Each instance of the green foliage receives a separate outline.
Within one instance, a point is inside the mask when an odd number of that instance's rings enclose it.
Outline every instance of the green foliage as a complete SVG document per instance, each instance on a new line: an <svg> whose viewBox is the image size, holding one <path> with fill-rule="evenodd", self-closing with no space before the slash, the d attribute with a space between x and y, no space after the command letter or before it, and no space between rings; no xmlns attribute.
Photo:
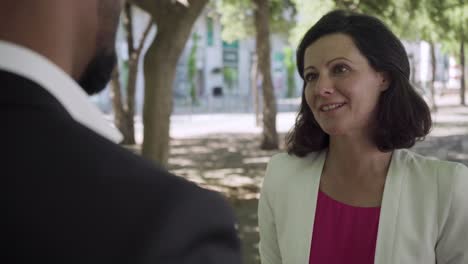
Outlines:
<svg viewBox="0 0 468 264"><path fill-rule="evenodd" d="M309 28L314 24L326 13L335 9L339 9L348 10L370 15L377 17L383 21L398 35L408 37L415 40L415 35L419 32L419 28L414 26L414 18L419 16L418 9L422 4L422 0L329 0L321 1L299 0L294 0L298 13L298 25L293 31L290 41L293 45L297 45L302 37Z"/></svg>
<svg viewBox="0 0 468 264"><path fill-rule="evenodd" d="M123 96L126 97L127 97L128 87L127 87L129 76L129 61L127 60L122 60L119 68L120 74L120 83L122 91L121 91Z"/></svg>
<svg viewBox="0 0 468 264"><path fill-rule="evenodd" d="M188 61L188 77L190 85L190 94L192 101L192 103L197 104L198 102L196 87L195 78L197 72L196 59L197 55L198 43L199 36L195 32L192 37L193 42Z"/></svg>
<svg viewBox="0 0 468 264"><path fill-rule="evenodd" d="M386 21L394 32L401 38L406 40L415 41L424 40L433 43L437 40L439 35L437 25L432 21L427 9L427 0L412 0L404 3L397 7L401 11L395 21ZM403 12L404 10L408 10L408 12Z"/></svg>
<svg viewBox="0 0 468 264"><path fill-rule="evenodd" d="M237 70L231 67L224 67L223 70L223 77L228 89L231 90L233 89L234 83L237 79Z"/></svg>
<svg viewBox="0 0 468 264"><path fill-rule="evenodd" d="M289 98L293 97L295 94L295 71L296 67L294 57L294 53L292 48L288 47L284 49L284 63L286 68L287 76L287 92L286 97Z"/></svg>
<svg viewBox="0 0 468 264"><path fill-rule="evenodd" d="M407 0L324 0L320 1L300 0L293 0L294 5L296 6L298 22L296 27L292 31L290 38L290 43L295 46L297 46L305 33L311 27L324 15L330 11L337 9L349 10L371 15L378 17L389 24L395 24L398 20L397 18L401 9L397 7Z"/></svg>
<svg viewBox="0 0 468 264"><path fill-rule="evenodd" d="M223 26L222 39L228 42L239 40L254 36L255 32L254 19L254 14L255 6L252 0L213 0L211 7L212 6L220 15L221 23ZM290 29L294 27L295 23L295 17L296 11L294 3L290 0L270 0L270 26L272 32L286 35L289 34Z"/></svg>
<svg viewBox="0 0 468 264"><path fill-rule="evenodd" d="M466 44L468 37L468 2L461 0L450 0L442 1L432 0L428 6L428 12L433 21L437 24L443 33L440 37L445 51L454 54L458 54L460 50L460 46L462 41Z"/></svg>
<svg viewBox="0 0 468 264"><path fill-rule="evenodd" d="M296 6L297 14L297 23L295 27L291 30L290 34L289 41L293 46L297 46L305 33L312 26L325 14L335 8L335 3L331 0L311 1L309 0L293 0L293 4Z"/></svg>

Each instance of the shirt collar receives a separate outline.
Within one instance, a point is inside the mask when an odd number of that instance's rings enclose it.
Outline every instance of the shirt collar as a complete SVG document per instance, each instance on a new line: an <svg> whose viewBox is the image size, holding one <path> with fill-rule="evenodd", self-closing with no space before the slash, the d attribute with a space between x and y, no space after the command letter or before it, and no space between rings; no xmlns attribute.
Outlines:
<svg viewBox="0 0 468 264"><path fill-rule="evenodd" d="M116 143L120 142L122 138L121 133L107 121L104 118L103 114L95 105L91 103L85 91L67 74L63 70L41 55L31 50L12 43L0 40L0 69L6 71L14 73L35 82L45 89L59 101L76 121L84 125L99 134Z"/></svg>

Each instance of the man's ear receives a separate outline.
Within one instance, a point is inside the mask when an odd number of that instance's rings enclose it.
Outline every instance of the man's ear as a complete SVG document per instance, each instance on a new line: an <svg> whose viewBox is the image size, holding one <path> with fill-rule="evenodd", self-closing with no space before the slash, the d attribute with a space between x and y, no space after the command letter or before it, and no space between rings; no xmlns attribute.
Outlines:
<svg viewBox="0 0 468 264"><path fill-rule="evenodd" d="M388 89L391 83L391 78L389 73L387 72L379 72L380 80L380 86L379 84L380 89L382 92Z"/></svg>

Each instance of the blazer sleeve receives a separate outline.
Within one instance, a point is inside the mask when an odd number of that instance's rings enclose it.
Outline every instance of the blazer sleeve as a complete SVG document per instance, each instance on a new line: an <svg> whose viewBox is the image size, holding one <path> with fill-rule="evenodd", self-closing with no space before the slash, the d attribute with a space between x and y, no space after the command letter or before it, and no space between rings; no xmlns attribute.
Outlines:
<svg viewBox="0 0 468 264"><path fill-rule="evenodd" d="M269 163L267 167L266 173L262 187L259 201L258 212L259 229L260 237L259 249L261 261L262 264L281 264L281 256L277 236L275 220L274 213L272 206L271 195L272 182L272 177L271 172L274 159L272 159Z"/></svg>
<svg viewBox="0 0 468 264"><path fill-rule="evenodd" d="M439 238L436 247L437 264L464 264L468 263L468 168L461 164L457 164L455 168L453 175L439 175L439 177L448 177L453 176L453 178L447 186L448 191L445 195L439 191L439 200L445 200L447 201L439 204L439 209L443 217L439 217L439 225L441 228L439 231Z"/></svg>

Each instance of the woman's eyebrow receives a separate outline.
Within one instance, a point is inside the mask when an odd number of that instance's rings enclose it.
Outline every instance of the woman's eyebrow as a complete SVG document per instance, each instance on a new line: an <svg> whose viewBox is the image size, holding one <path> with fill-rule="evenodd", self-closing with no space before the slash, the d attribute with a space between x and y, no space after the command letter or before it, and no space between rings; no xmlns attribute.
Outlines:
<svg viewBox="0 0 468 264"><path fill-rule="evenodd" d="M333 61L338 60L345 60L349 62L353 62L351 60L345 57L336 57L336 58L329 60L326 64L327 66L333 62Z"/></svg>
<svg viewBox="0 0 468 264"><path fill-rule="evenodd" d="M333 62L337 60L345 60L352 63L353 62L349 59L345 57L338 57L334 58L330 60L326 63L327 66ZM310 65L304 68L304 72L309 69L317 69L312 65Z"/></svg>

